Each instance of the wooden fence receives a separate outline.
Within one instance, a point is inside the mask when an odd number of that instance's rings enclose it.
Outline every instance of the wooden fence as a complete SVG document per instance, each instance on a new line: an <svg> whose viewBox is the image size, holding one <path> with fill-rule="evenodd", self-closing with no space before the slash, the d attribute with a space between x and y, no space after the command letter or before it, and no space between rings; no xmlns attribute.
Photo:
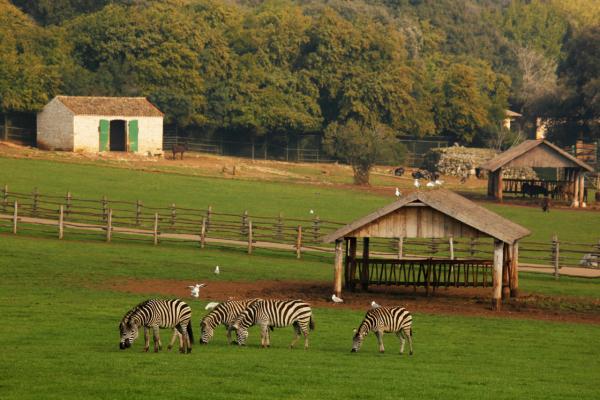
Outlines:
<svg viewBox="0 0 600 400"><path fill-rule="evenodd" d="M312 219L298 219L284 218L281 212L277 217L249 215L245 210L239 214L217 213L210 206L205 209L177 207L175 203L165 207L152 207L144 205L140 200L133 202L108 199L85 199L73 197L69 191L63 196L53 196L41 194L36 187L32 194L11 192L5 184L0 204L0 214L10 215L10 219L0 220L0 228L8 228L15 233L19 230L30 230L56 235L61 239L65 234L99 236L108 242L113 238L135 241L146 241L156 245L162 242L197 242L202 249L207 245L225 247L247 246L248 253L252 252L257 242L271 251L294 252L299 259L303 251L310 251L312 256L330 258L334 255L334 246L322 244L322 237L346 224L342 222L322 220L317 216ZM446 259L454 260L462 258L488 260L493 259L493 239L445 239L371 239L370 245L372 256L379 257ZM554 267L554 275L558 278L560 268L567 267L599 269L600 257L600 238L597 244L576 243L566 240L561 241L555 236L547 242L520 241L519 262L535 264L540 268ZM22 223L24 217L39 219ZM588 256L586 265L581 264L584 256Z"/></svg>

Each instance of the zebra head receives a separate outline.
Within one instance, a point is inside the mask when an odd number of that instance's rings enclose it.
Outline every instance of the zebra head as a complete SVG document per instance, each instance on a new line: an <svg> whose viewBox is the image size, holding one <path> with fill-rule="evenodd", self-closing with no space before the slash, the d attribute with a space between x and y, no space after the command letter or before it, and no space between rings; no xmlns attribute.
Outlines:
<svg viewBox="0 0 600 400"><path fill-rule="evenodd" d="M125 350L123 349L130 348L132 343L138 338L139 332L139 326L138 326L130 321L125 322L120 322L119 327L120 332L121 336L120 343L120 349Z"/></svg>
<svg viewBox="0 0 600 400"><path fill-rule="evenodd" d="M234 330L236 330L237 340L238 345L241 346L245 346L248 336L248 328L243 326L239 326L232 325L229 329L229 331Z"/></svg>
<svg viewBox="0 0 600 400"><path fill-rule="evenodd" d="M204 318L201 322L201 333L200 344L204 345L208 344L214 333L214 328L210 322L211 321L205 321Z"/></svg>
<svg viewBox="0 0 600 400"><path fill-rule="evenodd" d="M354 353L358 351L362 345L364 337L367 335L362 333L360 333L355 329L353 330L355 334L353 338L353 347L350 353Z"/></svg>

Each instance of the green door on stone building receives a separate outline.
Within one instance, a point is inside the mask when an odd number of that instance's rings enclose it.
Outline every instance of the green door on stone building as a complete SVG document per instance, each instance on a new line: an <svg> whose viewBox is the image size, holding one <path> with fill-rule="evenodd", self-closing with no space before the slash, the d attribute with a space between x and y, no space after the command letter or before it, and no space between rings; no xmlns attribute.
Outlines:
<svg viewBox="0 0 600 400"><path fill-rule="evenodd" d="M105 151L109 151L109 129L110 125L108 120L100 120L100 125L99 129L100 133L100 150L101 152Z"/></svg>
<svg viewBox="0 0 600 400"><path fill-rule="evenodd" d="M129 121L129 151L132 152L137 152L138 150L138 132L139 134L138 121L136 120L131 120L133 121Z"/></svg>

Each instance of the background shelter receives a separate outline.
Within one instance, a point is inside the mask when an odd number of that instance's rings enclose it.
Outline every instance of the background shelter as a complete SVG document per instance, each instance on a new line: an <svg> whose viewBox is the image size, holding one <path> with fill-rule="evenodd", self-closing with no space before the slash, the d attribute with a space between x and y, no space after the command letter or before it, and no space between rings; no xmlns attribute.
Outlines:
<svg viewBox="0 0 600 400"><path fill-rule="evenodd" d="M564 181L539 181L532 184L544 185L549 192L560 194L571 194L572 200L571 206L583 207L584 174L588 172L595 173L594 169L582 161L572 156L545 140L528 140L513 148L512 148L480 166L480 168L489 171L488 190L488 195L493 196L501 202L503 193L517 193L522 191L522 185L526 182L531 184L529 180L508 180L503 183L502 170L507 167L564 168Z"/></svg>
<svg viewBox="0 0 600 400"><path fill-rule="evenodd" d="M347 289L353 289L355 284L360 283L365 291L370 284L377 284L413 286L424 286L429 294L429 287L452 286L486 286L488 273L491 272L493 291L493 309L499 309L501 298L518 297L518 240L531 234L529 230L446 189L438 188L413 193L363 217L323 237L324 243L336 242L334 291L340 297L343 271ZM369 238L396 238L402 243L403 238L494 238L494 260L468 259L455 260L409 259L369 259ZM363 258L357 258L357 239L363 237ZM346 257L343 261L343 241L346 242Z"/></svg>
<svg viewBox="0 0 600 400"><path fill-rule="evenodd" d="M44 107L37 117L37 140L38 148L52 150L61 150L79 152L119 151L145 153L162 151L163 135L163 120L164 114L142 97L136 98L61 96L57 96Z"/></svg>

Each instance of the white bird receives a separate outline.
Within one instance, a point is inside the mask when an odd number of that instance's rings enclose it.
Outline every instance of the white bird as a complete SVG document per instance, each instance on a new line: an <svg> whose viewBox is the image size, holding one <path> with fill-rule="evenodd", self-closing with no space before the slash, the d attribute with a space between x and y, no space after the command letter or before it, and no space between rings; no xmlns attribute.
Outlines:
<svg viewBox="0 0 600 400"><path fill-rule="evenodd" d="M395 196L397 197L401 197L402 195L402 193L398 190L400 189L396 188Z"/></svg>
<svg viewBox="0 0 600 400"><path fill-rule="evenodd" d="M441 185L445 183L445 181L441 180L436 180L435 183L437 185Z"/></svg>
<svg viewBox="0 0 600 400"><path fill-rule="evenodd" d="M337 297L334 293L332 296L332 299L335 304L336 303L342 303L344 302L341 298Z"/></svg>
<svg viewBox="0 0 600 400"><path fill-rule="evenodd" d="M217 302L212 302L208 304L205 308L205 310L211 309L216 307L216 306L220 304Z"/></svg>
<svg viewBox="0 0 600 400"><path fill-rule="evenodd" d="M198 284L194 286L188 286L188 289L192 289L191 293L191 297L194 298L198 298L199 296L199 289L206 286L206 284Z"/></svg>
<svg viewBox="0 0 600 400"><path fill-rule="evenodd" d="M219 275L220 270L219 272L219 266L217 266L214 272L214 274Z"/></svg>
<svg viewBox="0 0 600 400"><path fill-rule="evenodd" d="M418 179L415 179L414 185L418 190L422 187L421 186L419 182Z"/></svg>
<svg viewBox="0 0 600 400"><path fill-rule="evenodd" d="M198 155L195 157L198 158L200 156Z"/></svg>
<svg viewBox="0 0 600 400"><path fill-rule="evenodd" d="M436 185L436 183L434 182L429 182L428 184L427 182L427 187L435 187Z"/></svg>
<svg viewBox="0 0 600 400"><path fill-rule="evenodd" d="M378 305L375 301L372 301L371 306L374 308L379 308L382 306Z"/></svg>
<svg viewBox="0 0 600 400"><path fill-rule="evenodd" d="M310 213L313 213L313 210L310 210Z"/></svg>

